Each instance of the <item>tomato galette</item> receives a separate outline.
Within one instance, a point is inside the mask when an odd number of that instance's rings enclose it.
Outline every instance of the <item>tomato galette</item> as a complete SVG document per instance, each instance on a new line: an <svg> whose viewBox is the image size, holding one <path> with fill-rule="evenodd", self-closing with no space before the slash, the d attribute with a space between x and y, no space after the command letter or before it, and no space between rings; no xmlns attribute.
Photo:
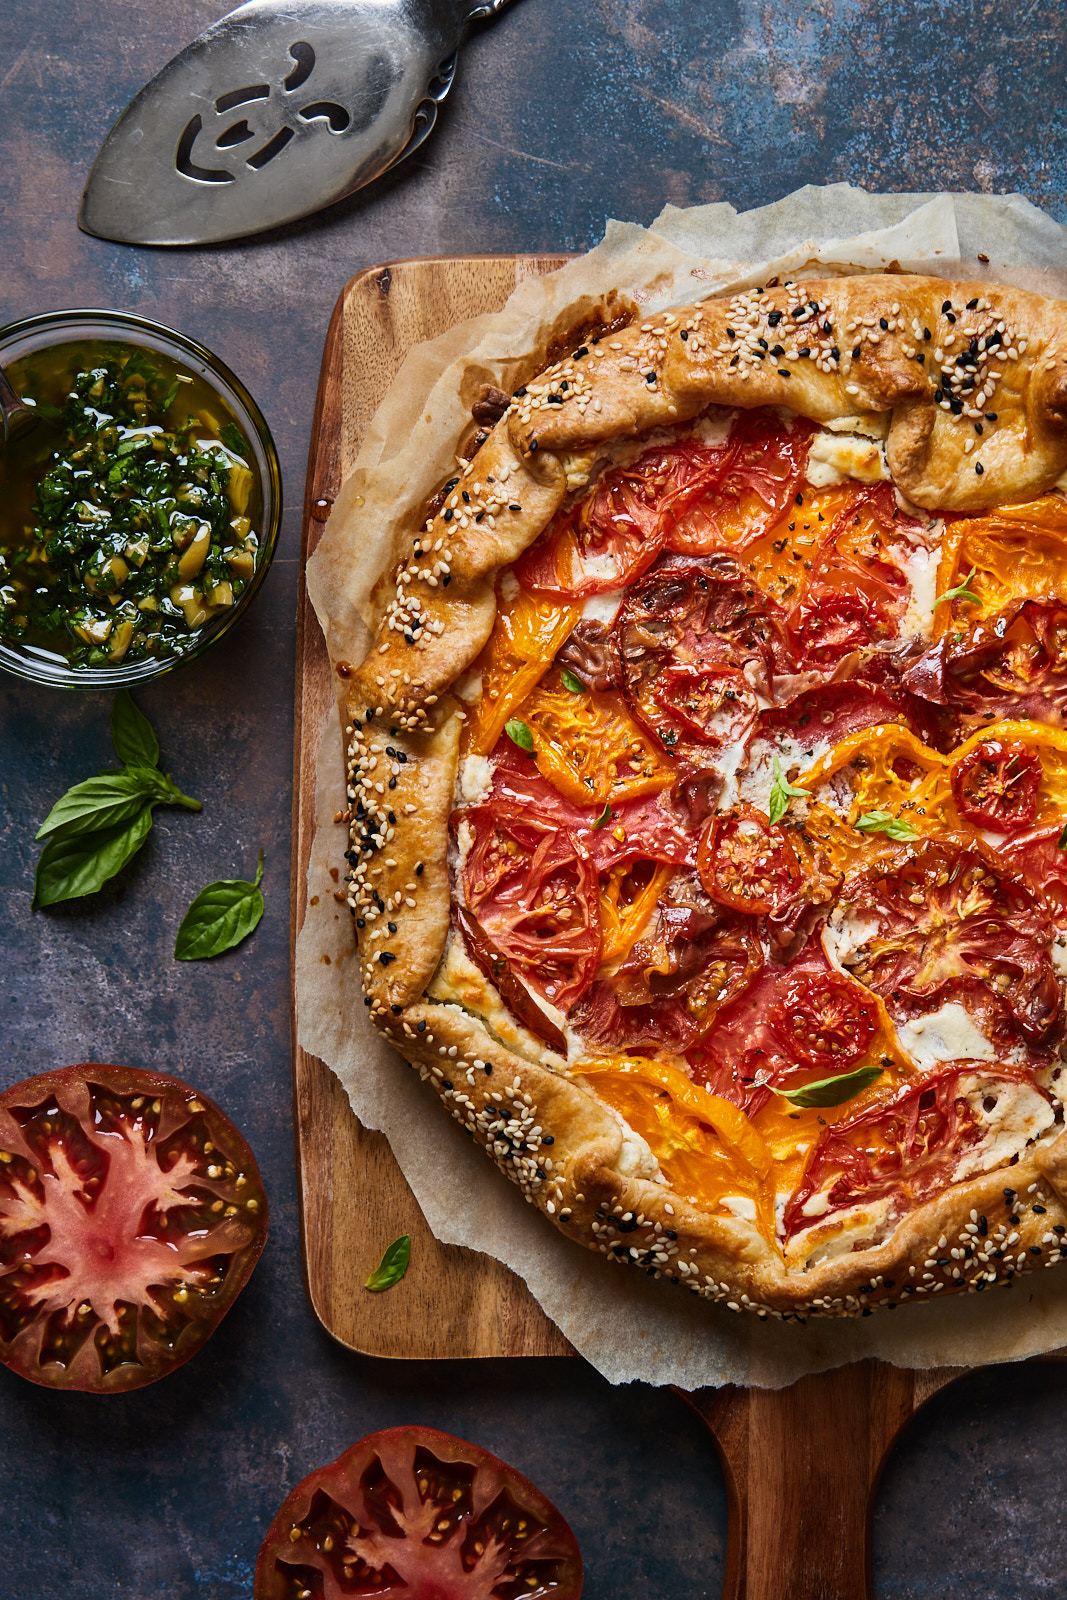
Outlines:
<svg viewBox="0 0 1067 1600"><path fill-rule="evenodd" d="M773 1314L860 1315L875 1305L988 1286L1060 1260L1067 1223L1063 976L1067 971L1067 566L1067 306L1012 289L881 274L772 286L638 320L583 324L560 362L474 407L483 423L377 590L379 632L367 660L349 673L350 894L370 1015L523 1192L571 1238L731 1307Z"/></svg>

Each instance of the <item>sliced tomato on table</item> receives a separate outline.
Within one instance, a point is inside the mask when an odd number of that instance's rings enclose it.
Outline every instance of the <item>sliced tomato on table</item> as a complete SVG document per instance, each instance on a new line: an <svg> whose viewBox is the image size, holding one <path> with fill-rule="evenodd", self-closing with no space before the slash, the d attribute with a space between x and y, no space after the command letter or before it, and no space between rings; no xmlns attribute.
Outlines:
<svg viewBox="0 0 1067 1600"><path fill-rule="evenodd" d="M784 518L802 484L813 430L810 424L798 417L789 426L776 411L764 408L740 414L730 435L730 453L718 480L712 481L684 501L680 495L673 506L673 521L666 533L666 548L682 555L702 555L721 550L743 550Z"/></svg>
<svg viewBox="0 0 1067 1600"><path fill-rule="evenodd" d="M785 1207L783 1225L787 1239L833 1211L889 1195L898 1197L898 1211L906 1213L952 1182L961 1159L984 1135L977 1113L961 1091L976 1074L954 1065L898 1090L890 1101L828 1127L820 1136L801 1181ZM1012 1085L1019 1079L979 1064L983 1080L993 1075ZM805 1212L815 1195L827 1197L814 1216Z"/></svg>
<svg viewBox="0 0 1067 1600"><path fill-rule="evenodd" d="M577 1541L563 1517L530 1481L484 1449L429 1427L407 1425L371 1434L304 1479L288 1496L266 1534L255 1569L253 1600L347 1600L354 1596L373 1596L379 1600L580 1600L583 1571Z"/></svg>
<svg viewBox="0 0 1067 1600"><path fill-rule="evenodd" d="M593 981L601 956L601 932L598 905L598 881L595 866L572 832L549 817L535 816L518 806L501 801L469 809L460 814L474 838L461 874L467 905L499 952L509 961L521 979L565 1013Z"/></svg>
<svg viewBox="0 0 1067 1600"><path fill-rule="evenodd" d="M765 814L748 805L741 804L711 817L701 835L698 860L700 880L712 899L732 909L757 914L782 914L797 897L801 882L800 866L793 844L780 826L771 824Z"/></svg>
<svg viewBox="0 0 1067 1600"><path fill-rule="evenodd" d="M1051 959L1052 926L1046 906L1009 870L992 866L986 855L958 844L919 840L912 853L894 852L893 857L847 883L843 892L861 917L872 919L875 929L867 941L846 958L845 965L867 986L886 998L934 998L957 980L977 979L1006 1006L1029 1041L1044 1040L1061 1011L1060 986Z"/></svg>
<svg viewBox="0 0 1067 1600"><path fill-rule="evenodd" d="M94 1063L58 1069L13 1086L0 1094L0 1361L41 1386L104 1393L123 1392L154 1381L181 1365L206 1342L247 1281L265 1243L268 1208L256 1162L245 1140L221 1110L199 1091L165 1073Z"/></svg>
<svg viewBox="0 0 1067 1600"><path fill-rule="evenodd" d="M976 744L962 760L953 765L951 782L954 800L962 817L974 827L1002 834L1016 834L1029 828L1035 820L1042 777L1042 763L1037 751L1018 740L991 738Z"/></svg>
<svg viewBox="0 0 1067 1600"><path fill-rule="evenodd" d="M733 454L731 447L705 446L696 436L649 448L632 463L605 471L592 490L574 505L558 513L543 534L519 557L514 570L521 585L535 595L574 600L623 588L646 571L662 548L667 528L693 499L713 488Z"/></svg>

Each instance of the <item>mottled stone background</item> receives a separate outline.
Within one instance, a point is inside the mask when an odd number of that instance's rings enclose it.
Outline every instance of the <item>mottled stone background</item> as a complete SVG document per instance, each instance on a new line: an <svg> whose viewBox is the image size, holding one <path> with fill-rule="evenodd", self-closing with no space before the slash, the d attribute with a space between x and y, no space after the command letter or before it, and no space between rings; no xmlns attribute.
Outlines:
<svg viewBox="0 0 1067 1600"><path fill-rule="evenodd" d="M371 1429L417 1419L471 1437L509 1459L538 1482L570 1518L586 1555L588 1600L699 1600L720 1594L725 1532L724 1485L709 1441L678 1400L647 1387L613 1391L577 1361L397 1366L356 1358L332 1344L309 1313L301 1286L290 1113L288 1003L288 859L294 623L302 484L319 358L330 309L347 277L375 262L416 254L583 249L597 240L607 214L648 222L661 206L727 198L742 208L774 199L801 183L848 180L871 188L1017 190L1067 222L1066 9L1028 0L1020 6L830 0L811 6L717 0L521 0L469 44L435 136L408 164L328 215L253 243L202 250L138 251L81 236L73 221L85 174L104 133L135 91L218 11L213 0L1 0L0 22L0 322L57 306L102 305L139 311L176 325L212 346L244 377L265 410L281 451L289 505L278 559L252 616L213 654L139 697L159 728L167 769L205 804L202 815L162 811L149 844L118 883L91 903L30 915L34 827L58 793L108 760L107 702L0 683L0 804L2 1084L74 1059L116 1060L179 1069L218 1098L245 1130L262 1164L272 1203L272 1236L251 1285L209 1348L169 1381L131 1396L99 1400L50 1394L0 1371L0 1586L8 1600L234 1600L248 1596L258 1543L277 1506L297 1479ZM1067 1369L1048 1364L983 1371L931 1403L898 1445L879 1493L875 1518L875 1590L880 1600L1027 1600L1067 1594L1067 1525L1062 1510ZM251 874L259 846L265 848L267 916L249 944L215 963L180 965L170 959L174 932L191 892L213 877ZM833 1507L812 1504L809 1514L831 1528Z"/></svg>

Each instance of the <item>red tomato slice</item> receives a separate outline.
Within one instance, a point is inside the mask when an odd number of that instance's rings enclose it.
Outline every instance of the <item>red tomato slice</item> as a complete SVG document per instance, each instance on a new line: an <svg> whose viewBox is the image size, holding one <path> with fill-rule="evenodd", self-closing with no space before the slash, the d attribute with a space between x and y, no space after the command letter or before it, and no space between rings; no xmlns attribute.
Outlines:
<svg viewBox="0 0 1067 1600"><path fill-rule="evenodd" d="M697 880L677 874L659 902L648 932L639 940L611 979L596 982L571 1016L575 1028L592 1043L607 1049L639 1052L664 1047L679 1052L704 1035L713 1024L717 1012L744 991L762 968L764 959L753 921L729 912L705 896Z"/></svg>
<svg viewBox="0 0 1067 1600"><path fill-rule="evenodd" d="M1055 826L1006 838L998 853L1017 871L1030 889L1040 892L1057 924L1062 926L1067 920L1067 849L1061 845L1063 830L1058 821Z"/></svg>
<svg viewBox="0 0 1067 1600"><path fill-rule="evenodd" d="M771 1024L786 1047L811 1066L843 1070L867 1050L878 1029L880 1019L875 1003L859 984L834 972L797 975L789 984L783 998L771 1014Z"/></svg>
<svg viewBox="0 0 1067 1600"><path fill-rule="evenodd" d="M1003 834L1015 834L1030 828L1035 819L1043 769L1038 753L1020 741L991 738L976 745L952 771L952 791L959 813L975 827Z"/></svg>
<svg viewBox="0 0 1067 1600"><path fill-rule="evenodd" d="M520 977L565 1013L592 982L601 958L601 937L597 873L593 863L570 831L549 818L533 816L520 807L499 802L465 811L461 816L473 832L474 841L463 870L463 886L468 906L498 950L512 963Z"/></svg>
<svg viewBox="0 0 1067 1600"><path fill-rule="evenodd" d="M269 1528L256 1565L253 1600L294 1600L309 1594L320 1600L347 1600L356 1595L380 1600L580 1600L583 1572L577 1541L562 1516L530 1481L483 1449L428 1427L409 1425L371 1434L304 1479L289 1495Z"/></svg>
<svg viewBox="0 0 1067 1600"><path fill-rule="evenodd" d="M703 446L698 438L684 438L673 444L650 449L628 466L606 471L589 494L576 505L556 516L543 535L521 555L513 570L523 588L537 595L573 600L625 587L647 570L662 547L667 528L684 507L717 482L734 451L730 448ZM606 557L610 572L597 571L592 562L603 564Z"/></svg>
<svg viewBox="0 0 1067 1600"><path fill-rule="evenodd" d="M902 852L846 885L843 894L861 915L876 918L877 932L845 962L862 983L884 997L934 997L959 980L978 980L1008 1008L1026 1037L1040 1043L1057 1020L1061 1005L1060 987L1050 956L1052 929L1046 905L977 851L935 841L917 842L910 857Z"/></svg>
<svg viewBox="0 0 1067 1600"><path fill-rule="evenodd" d="M743 550L782 519L793 502L804 475L812 431L811 425L798 418L790 429L775 411L762 409L740 414L731 435L729 455L718 480L712 479L685 503L674 507L674 522L666 534L666 548L683 555L703 555L719 550Z"/></svg>
<svg viewBox="0 0 1067 1600"><path fill-rule="evenodd" d="M883 644L894 638L908 601L908 583L899 558L908 521L897 508L891 486L885 484L855 492L835 518L830 529L814 552L811 571L802 595L788 617L788 635L797 659L813 667L833 666L851 652Z"/></svg>
<svg viewBox="0 0 1067 1600"><path fill-rule="evenodd" d="M765 814L743 803L710 818L701 835L698 864L701 881L712 899L732 909L757 914L780 914L796 897L800 883L800 867L793 846L780 827L771 824Z"/></svg>
<svg viewBox="0 0 1067 1600"><path fill-rule="evenodd" d="M955 1065L900 1090L892 1101L828 1127L820 1137L801 1182L785 1208L783 1222L787 1239L811 1224L812 1218L804 1216L804 1206L814 1194L828 1193L829 1205L819 1216L888 1194L900 1195L899 1213L906 1213L951 1182L962 1155L982 1138L982 1128L971 1105L960 1094L961 1070ZM1008 1083L1016 1081L1011 1074L982 1065L982 1077L996 1076Z"/></svg>
<svg viewBox="0 0 1067 1600"><path fill-rule="evenodd" d="M0 1360L27 1379L54 1388L110 1393L141 1387L180 1366L207 1340L243 1288L262 1250L267 1230L267 1204L256 1162L244 1139L214 1102L178 1079L156 1072L94 1063L52 1071L9 1088L0 1095Z"/></svg>
<svg viewBox="0 0 1067 1600"><path fill-rule="evenodd" d="M463 907L454 905L453 915L471 960L497 990L503 1003L516 1019L553 1050L566 1057L567 1042L565 1037L534 999L530 992L512 970L510 961L492 942L479 922Z"/></svg>

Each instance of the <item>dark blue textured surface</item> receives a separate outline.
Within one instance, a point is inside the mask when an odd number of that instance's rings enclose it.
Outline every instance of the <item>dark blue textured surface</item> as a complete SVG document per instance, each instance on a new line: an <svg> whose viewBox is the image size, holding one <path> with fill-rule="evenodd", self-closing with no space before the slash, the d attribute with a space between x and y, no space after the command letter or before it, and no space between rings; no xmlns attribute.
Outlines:
<svg viewBox="0 0 1067 1600"><path fill-rule="evenodd" d="M89 905L30 916L34 827L59 791L108 760L107 702L0 682L0 877L4 884L1 1083L74 1059L112 1059L179 1070L218 1098L245 1130L263 1168L272 1204L272 1236L249 1288L208 1348L167 1382L107 1401L49 1394L0 1371L0 1570L5 1600L234 1600L247 1596L259 1538L298 1478L372 1429L414 1419L474 1438L529 1473L572 1520L587 1559L587 1600L701 1600L719 1595L726 1527L722 1478L702 1428L671 1395L639 1387L613 1391L578 1361L394 1367L350 1356L327 1340L306 1308L300 1280L289 1098L287 879L294 621L302 482L319 357L329 311L346 278L373 262L414 254L587 248L609 214L648 222L664 201L763 203L802 183L849 179L870 188L1018 190L1067 221L1067 136L1063 74L1067 21L1063 8L830 0L811 8L682 0L522 0L470 44L437 133L409 164L329 215L262 241L202 251L136 251L80 236L73 220L88 164L107 128L140 85L219 11L213 0L132 6L129 0L8 0L0 9L0 321L62 305L103 304L158 317L209 343L247 381L266 412L281 450L289 507L276 566L252 615L214 654L139 697L160 730L166 768L204 803L203 815L160 812L152 840L117 886ZM896 1449L874 1517L878 1600L1030 1600L1067 1594L1067 1534L1061 1509L1067 1370L1047 1365L984 1371L934 1401ZM190 894L212 877L249 875L262 845L268 913L252 942L216 963L175 964L169 954Z"/></svg>

